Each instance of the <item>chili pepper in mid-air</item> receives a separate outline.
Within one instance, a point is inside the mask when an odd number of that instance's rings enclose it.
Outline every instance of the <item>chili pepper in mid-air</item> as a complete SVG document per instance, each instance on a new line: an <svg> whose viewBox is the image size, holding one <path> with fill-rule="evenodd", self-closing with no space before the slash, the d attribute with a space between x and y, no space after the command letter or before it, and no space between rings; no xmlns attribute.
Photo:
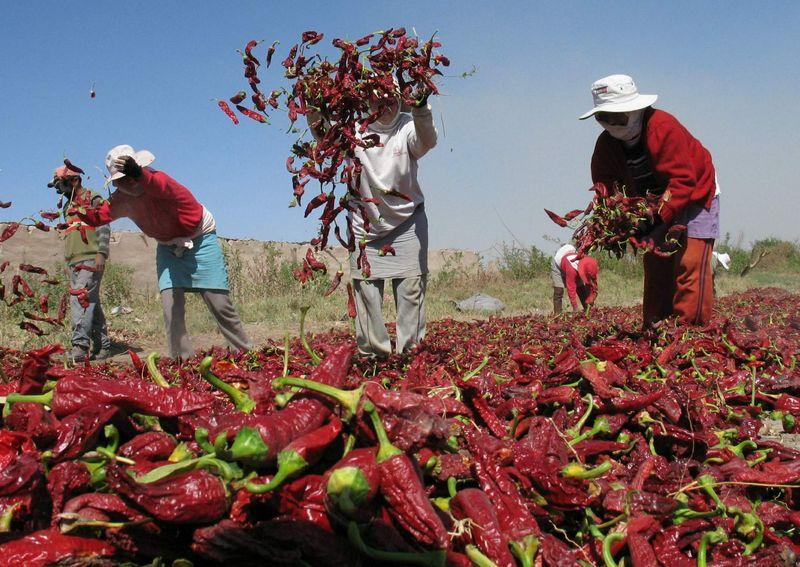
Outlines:
<svg viewBox="0 0 800 567"><path fill-rule="evenodd" d="M20 225L16 222L8 223L0 235L0 243L1 243L11 238L17 231Z"/></svg>
<svg viewBox="0 0 800 567"><path fill-rule="evenodd" d="M223 112L229 117L234 124L238 124L239 120L233 111L225 101L219 99L218 105ZM244 90L239 92L244 93Z"/></svg>
<svg viewBox="0 0 800 567"><path fill-rule="evenodd" d="M356 305L354 296L352 283L348 282L346 287L347 289L348 300L347 303L347 314L349 318L353 319L357 316Z"/></svg>
<svg viewBox="0 0 800 567"><path fill-rule="evenodd" d="M256 57L252 53L252 49L254 48L264 40L250 40L245 47L245 54L247 58L251 61L253 61L256 65L260 65L260 63Z"/></svg>
<svg viewBox="0 0 800 567"><path fill-rule="evenodd" d="M247 94L244 90L240 90L233 96L229 99L232 104L238 104L242 102L247 96ZM233 114L232 112L231 110L231 114Z"/></svg>
<svg viewBox="0 0 800 567"><path fill-rule="evenodd" d="M324 293L324 297L330 296L337 289L341 282L344 273L340 268L335 274L329 286Z"/></svg>
<svg viewBox="0 0 800 567"><path fill-rule="evenodd" d="M265 65L268 69L270 65L271 64L272 58L275 52L276 47L279 43L279 41L274 41L267 50Z"/></svg>
<svg viewBox="0 0 800 567"><path fill-rule="evenodd" d="M90 305L90 301L88 297L88 290L85 288L76 289L70 288L69 292L72 296L76 297L79 304L83 309L87 309Z"/></svg>
<svg viewBox="0 0 800 567"><path fill-rule="evenodd" d="M63 162L67 169L71 171L80 175L84 175L84 171L80 168L71 163L70 160L65 158Z"/></svg>
<svg viewBox="0 0 800 567"><path fill-rule="evenodd" d="M268 123L267 118L262 114L258 112L245 107L241 105L237 104L236 109L241 113L251 119L261 123Z"/></svg>
<svg viewBox="0 0 800 567"><path fill-rule="evenodd" d="M395 250L392 246L387 244L380 248L378 254L379 256L383 256L390 255L395 256L396 254Z"/></svg>
<svg viewBox="0 0 800 567"><path fill-rule="evenodd" d="M12 202L10 202L0 201L0 208L5 209L5 208L9 208L12 204Z"/></svg>
<svg viewBox="0 0 800 567"><path fill-rule="evenodd" d="M325 264L321 262L314 257L313 250L309 248L305 256L305 260L313 271L319 271L323 273L327 273L327 268Z"/></svg>
<svg viewBox="0 0 800 567"><path fill-rule="evenodd" d="M439 549L445 549L450 541L447 530L428 499L411 459L404 453L391 444L375 407L371 402L365 402L364 409L369 415L379 441L377 460L381 476L381 493L386 501L390 514L414 539L423 545Z"/></svg>
<svg viewBox="0 0 800 567"><path fill-rule="evenodd" d="M20 296L24 295L31 298L35 295L32 289L25 279L18 275L14 275L12 279L12 292L16 295Z"/></svg>
<svg viewBox="0 0 800 567"><path fill-rule="evenodd" d="M59 212L51 211L40 211L40 216L46 220L52 221L57 219L61 216Z"/></svg>

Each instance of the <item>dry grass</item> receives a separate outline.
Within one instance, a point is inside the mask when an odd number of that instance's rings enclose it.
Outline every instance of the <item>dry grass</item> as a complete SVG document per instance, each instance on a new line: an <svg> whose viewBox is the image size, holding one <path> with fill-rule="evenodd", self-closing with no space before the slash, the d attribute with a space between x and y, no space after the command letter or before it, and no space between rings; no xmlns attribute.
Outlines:
<svg viewBox="0 0 800 567"><path fill-rule="evenodd" d="M254 262L244 262L229 250L227 256L233 297L247 329L256 342L280 338L286 330L297 335L300 305L311 305L307 327L316 331L350 326L346 316L346 294L344 285L328 298L321 296L328 282L323 278L303 289L290 276L296 265L280 259L278 252L265 244L264 254ZM506 250L498 268L488 270L477 266L463 267L456 258L436 273L430 275L426 305L428 320L444 318L471 319L486 315L459 312L453 304L479 291L504 301L506 315L549 313L552 308L552 290L548 273L549 258L537 251ZM127 347L140 347L146 350L163 348L163 321L158 296L154 292L132 289L130 268L110 265L103 282L104 306L108 314L116 304L132 308L132 314L108 316L113 340ZM601 264L601 282L598 306L630 306L640 302L642 289L641 268L636 261L602 259ZM771 265L769 270L759 267L743 278L734 273L722 273L717 280L718 295L726 295L755 287L776 286L800 293L800 279L794 265ZM44 337L36 337L20 330L17 325L22 318L21 308L9 308L0 302L0 345L16 348L31 348L51 342L69 343L69 334L64 328ZM190 294L187 303L187 325L198 347L221 341L215 323L199 297ZM386 321L394 319L394 303L388 294L384 306ZM750 255L742 251L743 262Z"/></svg>

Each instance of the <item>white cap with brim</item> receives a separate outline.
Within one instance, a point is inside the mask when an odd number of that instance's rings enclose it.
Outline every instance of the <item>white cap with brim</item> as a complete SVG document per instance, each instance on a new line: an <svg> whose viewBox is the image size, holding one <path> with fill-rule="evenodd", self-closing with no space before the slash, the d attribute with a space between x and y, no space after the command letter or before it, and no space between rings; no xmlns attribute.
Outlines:
<svg viewBox="0 0 800 567"><path fill-rule="evenodd" d="M118 145L110 150L106 157L105 163L110 175L106 180L104 186L106 186L113 181L122 178L125 174L118 170L115 164L116 159L125 156L131 156L138 165L142 167L147 167L155 160L155 156L150 152L146 150L135 151L133 147L129 145Z"/></svg>
<svg viewBox="0 0 800 567"><path fill-rule="evenodd" d="M632 78L626 75L611 75L595 82L591 89L595 105L593 109L579 117L580 121L588 118L599 112L629 112L646 108L655 103L658 97L653 95L640 94Z"/></svg>

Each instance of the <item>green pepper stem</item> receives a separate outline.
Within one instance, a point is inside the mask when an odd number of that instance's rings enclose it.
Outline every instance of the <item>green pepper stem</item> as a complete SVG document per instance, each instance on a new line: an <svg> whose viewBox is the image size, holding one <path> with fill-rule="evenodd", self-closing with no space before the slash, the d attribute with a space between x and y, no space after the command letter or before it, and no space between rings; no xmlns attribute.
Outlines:
<svg viewBox="0 0 800 567"><path fill-rule="evenodd" d="M229 397L238 411L245 413L250 413L256 408L256 402L246 394L215 376L211 373L210 368L213 361L213 357L209 356L204 358L200 364L200 372L203 379L210 383Z"/></svg>
<svg viewBox="0 0 800 567"><path fill-rule="evenodd" d="M465 546L465 553L475 567L497 567L497 564L484 554L474 545L470 545Z"/></svg>
<svg viewBox="0 0 800 567"><path fill-rule="evenodd" d="M349 415L356 415L358 406L363 394L363 386L353 390L344 390L325 384L306 379L289 377L275 379L272 383L273 388L281 388L287 386L292 386L302 388L323 394L333 399L345 409Z"/></svg>
<svg viewBox="0 0 800 567"><path fill-rule="evenodd" d="M561 471L562 476L570 478L587 479L592 479L602 475L609 471L612 467L611 461L605 461L596 467L589 469L587 469L579 463L572 462L567 464Z"/></svg>
<svg viewBox="0 0 800 567"><path fill-rule="evenodd" d="M489 358L487 355L478 366L474 369L465 374L462 378L462 381L468 381L478 374L489 362Z"/></svg>
<svg viewBox="0 0 800 567"><path fill-rule="evenodd" d="M367 401L364 405L364 411L367 412L371 420L379 442L379 450L377 456L377 462L381 463L394 456L404 454L403 451L391 444L384 427L377 412L377 409L371 401Z"/></svg>
<svg viewBox="0 0 800 567"><path fill-rule="evenodd" d="M707 555L708 545L711 543L721 543L727 541L727 536L722 528L719 526L716 530L704 533L701 537L698 549L697 558L697 567L707 567Z"/></svg>
<svg viewBox="0 0 800 567"><path fill-rule="evenodd" d="M301 344L311 359L313 366L317 366L323 361L313 350L307 340L304 330L306 316L311 306L304 306L300 308L300 332Z"/></svg>
<svg viewBox="0 0 800 567"><path fill-rule="evenodd" d="M290 336L287 330L284 335L284 347L283 366L283 370L282 377L288 377L289 358L290 340Z"/></svg>
<svg viewBox="0 0 800 567"><path fill-rule="evenodd" d="M246 483L246 487L250 492L257 493L262 493L271 491L277 488L285 481L308 466L308 462L304 459L296 451L290 450L279 453L278 458L278 469L273 477L268 483L262 484L257 484L250 482Z"/></svg>
<svg viewBox="0 0 800 567"><path fill-rule="evenodd" d="M539 547L539 540L535 535L530 534L517 541L513 541L509 544L512 554L520 563L520 567L532 567Z"/></svg>
<svg viewBox="0 0 800 567"><path fill-rule="evenodd" d="M455 477L448 477L447 482L447 487L449 495L451 498L456 496L457 492L456 479Z"/></svg>
<svg viewBox="0 0 800 567"><path fill-rule="evenodd" d="M414 553L407 552L387 551L381 550L368 546L364 541L359 530L358 525L354 522L348 523L348 538L350 542L359 552L368 557L377 561L398 563L409 565L415 565L425 567L445 567L446 552L442 550Z"/></svg>
<svg viewBox="0 0 800 567"><path fill-rule="evenodd" d="M571 447L582 441L593 437L599 433L604 432L610 432L610 425L608 421L605 417L599 417L590 429L579 435L568 442L568 445Z"/></svg>
<svg viewBox="0 0 800 567"><path fill-rule="evenodd" d="M618 567L618 564L614 558L612 553L611 548L614 543L625 539L625 533L621 532L612 532L603 537L602 550L602 555L606 567Z"/></svg>
<svg viewBox="0 0 800 567"><path fill-rule="evenodd" d="M22 403L27 402L32 403L36 403L49 406L52 405L52 401L54 394L54 389L46 393L37 395L31 394L24 395L26 394L11 393L6 396L6 405L17 403Z"/></svg>
<svg viewBox="0 0 800 567"><path fill-rule="evenodd" d="M151 352L146 358L146 365L149 374L153 382L164 388L170 387L170 385L162 375L157 366L157 361L159 357L157 352Z"/></svg>
<svg viewBox="0 0 800 567"><path fill-rule="evenodd" d="M588 405L587 409L575 425L574 427L568 429L567 432L573 438L579 435L581 430L594 408L593 398L590 393L588 396Z"/></svg>

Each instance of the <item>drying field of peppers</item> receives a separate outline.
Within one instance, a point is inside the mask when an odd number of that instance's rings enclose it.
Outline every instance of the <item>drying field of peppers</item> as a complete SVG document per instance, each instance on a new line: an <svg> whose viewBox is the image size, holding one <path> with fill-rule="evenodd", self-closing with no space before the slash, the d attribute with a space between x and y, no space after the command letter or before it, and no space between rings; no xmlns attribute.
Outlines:
<svg viewBox="0 0 800 567"><path fill-rule="evenodd" d="M0 350L0 393L4 402L0 435L0 565L464 565L668 565L794 565L800 545L800 452L789 446L800 416L800 296L766 288L723 298L709 326L689 329L668 322L642 333L635 309L599 309L590 316L494 318L477 322L432 322L426 342L410 355L377 362L355 357L348 333L318 334L235 357L220 349L181 363L133 356L132 364L65 368L56 345L28 352Z"/></svg>

